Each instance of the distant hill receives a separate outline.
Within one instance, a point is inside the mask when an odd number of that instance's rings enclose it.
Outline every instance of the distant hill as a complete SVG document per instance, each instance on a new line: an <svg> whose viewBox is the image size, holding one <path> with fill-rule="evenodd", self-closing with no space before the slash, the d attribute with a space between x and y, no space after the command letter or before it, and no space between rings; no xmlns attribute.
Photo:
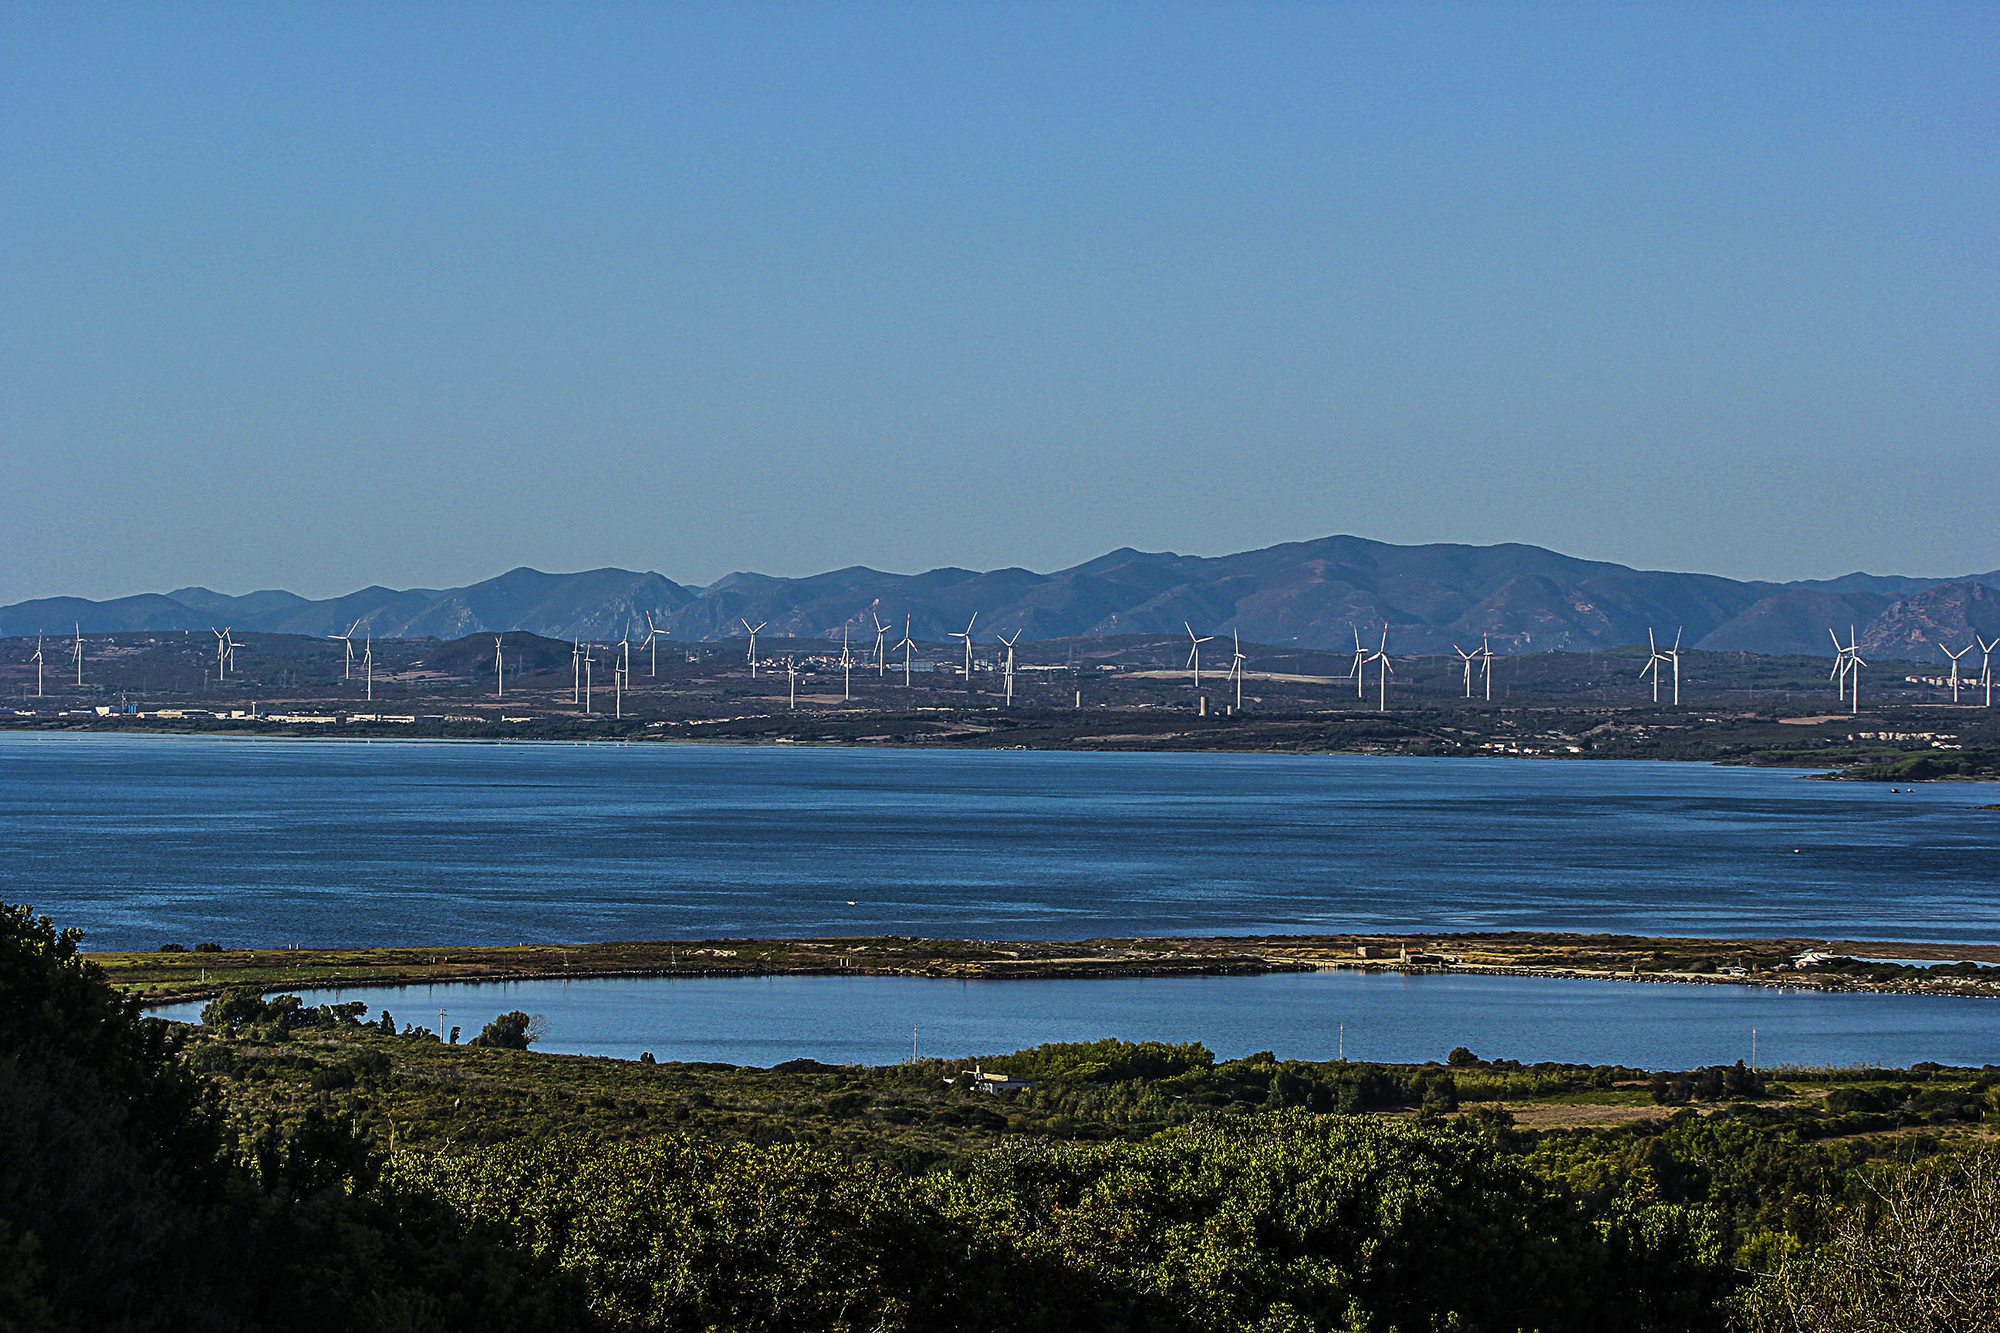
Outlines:
<svg viewBox="0 0 2000 1333"><path fill-rule="evenodd" d="M1773 654L1828 652L1828 628L1857 627L1865 649L1938 659L1931 639L2000 632L2000 571L1938 580L1862 574L1791 583L1745 582L1708 575L1640 570L1517 544L1397 546L1347 535L1216 557L1119 550L1062 571L938 569L906 576L856 566L798 579L734 573L705 588L687 588L659 574L610 569L553 575L524 567L464 588L395 590L375 587L319 602L274 589L232 597L197 587L99 602L55 597L0 608L0 636L67 631L74 622L88 632L209 628L328 635L361 621L376 638L456 638L519 629L556 640L643 637L648 616L680 642L740 638L746 621L773 638L837 638L843 626L872 642L875 618L935 643L977 615L977 634L1022 632L1032 640L1132 633L1182 633L1182 624L1267 644L1336 649L1379 636L1386 622L1395 652L1440 652L1489 637L1496 651L1600 650L1682 632L1685 647Z"/></svg>

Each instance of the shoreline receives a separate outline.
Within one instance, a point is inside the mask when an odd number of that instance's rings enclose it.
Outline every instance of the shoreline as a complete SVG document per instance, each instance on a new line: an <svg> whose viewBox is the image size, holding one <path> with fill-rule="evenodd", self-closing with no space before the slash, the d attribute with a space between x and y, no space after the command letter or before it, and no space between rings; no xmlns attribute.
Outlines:
<svg viewBox="0 0 2000 1333"><path fill-rule="evenodd" d="M939 940L886 936L803 939L735 939L546 945L86 953L114 984L148 1008L212 998L228 989L251 985L264 992L565 980L749 978L775 976L899 976L954 980L1085 980L1187 976L1255 976L1320 970L1761 987L1820 992L2000 998L2000 946L1787 938L1743 940L1531 932L1095 939L1079 942ZM1812 948L1850 956L1851 964L1792 970L1789 959ZM1934 970L1956 964L1974 969L1945 975Z"/></svg>
<svg viewBox="0 0 2000 1333"><path fill-rule="evenodd" d="M946 730L921 735L861 736L810 734L813 718L804 719L809 734L786 734L800 719L776 715L721 720L725 723L771 723L774 729L747 734L690 734L661 728L702 726L703 721L635 722L638 730L593 727L579 734L551 734L537 726L512 735L448 726L367 725L331 733L322 728L261 724L262 719L229 719L212 726L151 726L110 718L75 719L73 724L0 718L0 735L180 738L360 745L387 743L489 746L724 746L919 753L928 751L1194 755L1546 761L1653 762L1786 771L1804 780L1914 786L2000 783L1990 759L1979 761L1975 772L1935 771L1955 758L1932 763L1933 749L1901 750L1864 759L1809 749L1743 754L1739 745L1717 745L1686 751L1667 747L1618 748L1439 741L1429 724L1392 713L1385 716L1408 734L1391 739L1307 737L1298 732L1364 726L1384 715L1352 709L1258 720L1259 727L1276 723L1275 733L1251 737L1229 734L1223 719L1201 718L1192 729L1134 732L1129 727L1160 724L1160 715L1138 710L1136 717L1115 719L1122 729L1061 736L1021 735L982 716L977 722L925 720ZM1577 710L1523 705L1511 713L1571 713ZM1919 761L1918 771L1886 772L1889 762ZM2000 805L1979 804L1969 810L2000 810ZM828 715L850 725L856 718Z"/></svg>

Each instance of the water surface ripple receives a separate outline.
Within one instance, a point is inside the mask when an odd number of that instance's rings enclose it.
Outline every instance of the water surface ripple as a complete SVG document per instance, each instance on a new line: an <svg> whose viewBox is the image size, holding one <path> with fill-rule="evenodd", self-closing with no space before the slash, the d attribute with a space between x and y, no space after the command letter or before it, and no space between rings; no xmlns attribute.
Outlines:
<svg viewBox="0 0 2000 1333"><path fill-rule="evenodd" d="M214 939L233 946L450 943L884 933L983 938L1341 930L1518 929L1991 941L2000 934L2000 814L1970 808L1996 799L1989 784L1936 784L1897 794L1882 785L1804 781L1798 772L1650 762L1476 761L1378 757L869 750L824 747L305 741L13 733L0 738L0 835L9 897L86 928L95 949Z"/></svg>

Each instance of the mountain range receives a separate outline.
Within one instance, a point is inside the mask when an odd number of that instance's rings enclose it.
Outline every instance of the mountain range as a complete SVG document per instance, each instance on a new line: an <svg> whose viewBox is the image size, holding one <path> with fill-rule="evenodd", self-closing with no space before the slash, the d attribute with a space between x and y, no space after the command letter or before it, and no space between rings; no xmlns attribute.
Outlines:
<svg viewBox="0 0 2000 1333"><path fill-rule="evenodd" d="M1858 628L1862 651L1939 659L1934 642L2000 636L2000 571L1941 579L1853 574L1834 579L1775 583L1630 568L1519 544L1399 546L1351 536L1333 536L1213 558L1121 549L1062 571L937 569L907 576L854 567L796 579L737 572L705 587L683 586L657 573L609 569L554 575L523 567L470 586L448 589L366 589L321 601L274 589L233 597L198 587L101 601L56 596L0 607L0 634L193 630L215 627L321 636L343 633L358 620L376 637L403 638L524 630L556 638L643 636L648 616L680 642L741 638L745 620L773 638L837 638L844 626L872 643L875 617L926 642L942 641L976 614L978 634L1021 632L1027 641L1137 633L1237 633L1252 643L1338 649L1389 631L1392 652L1438 652L1489 637L1496 652L1593 651L1644 641L1649 630L1693 648L1773 654L1829 654L1828 628Z"/></svg>

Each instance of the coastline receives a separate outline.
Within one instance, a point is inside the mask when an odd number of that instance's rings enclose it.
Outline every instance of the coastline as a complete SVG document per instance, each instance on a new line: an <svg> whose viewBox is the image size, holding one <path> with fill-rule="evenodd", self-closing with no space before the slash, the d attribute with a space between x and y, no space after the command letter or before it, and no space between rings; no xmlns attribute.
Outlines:
<svg viewBox="0 0 2000 1333"><path fill-rule="evenodd" d="M113 984L148 1007L210 998L234 987L254 986L263 992L546 980L706 978L825 975L927 977L944 980L1092 979L1188 976L1246 976L1326 970L1759 987L1826 992L2000 998L2000 945L1848 941L1798 938L1742 940L1523 932L1455 934L1155 937L1068 942L936 940L891 936L820 939L737 939L536 945L87 953ZM1851 965L1791 968L1790 959L1810 949L1850 955ZM1957 963L1975 966L1951 976L1934 970Z"/></svg>
<svg viewBox="0 0 2000 1333"><path fill-rule="evenodd" d="M1446 735L1459 730L1423 713L1369 713L1343 709L1239 718L1176 718L1164 712L1115 710L1082 718L1021 713L1000 717L976 708L949 717L941 708L922 718L890 713L764 714L718 719L612 720L551 717L508 719L531 724L496 732L490 719L401 720L410 724L343 726L338 732L247 717L190 725L160 725L113 716L66 719L0 718L0 736L81 736L181 738L361 745L389 742L500 746L707 746L842 750L1155 754L1290 757L1391 757L1432 759L1656 762L1784 770L1808 780L1915 786L2000 783L2000 749L1977 745L1971 758L1934 750L1876 747L1832 751L1831 736L1799 748L1756 748L1777 743L1772 737L1739 734L1726 724L1717 736L1687 744L1652 738L1604 745L1560 731L1562 743L1495 729L1485 741ZM1570 727L1578 709L1525 706L1504 713ZM1776 721L1763 731L1794 729Z"/></svg>

